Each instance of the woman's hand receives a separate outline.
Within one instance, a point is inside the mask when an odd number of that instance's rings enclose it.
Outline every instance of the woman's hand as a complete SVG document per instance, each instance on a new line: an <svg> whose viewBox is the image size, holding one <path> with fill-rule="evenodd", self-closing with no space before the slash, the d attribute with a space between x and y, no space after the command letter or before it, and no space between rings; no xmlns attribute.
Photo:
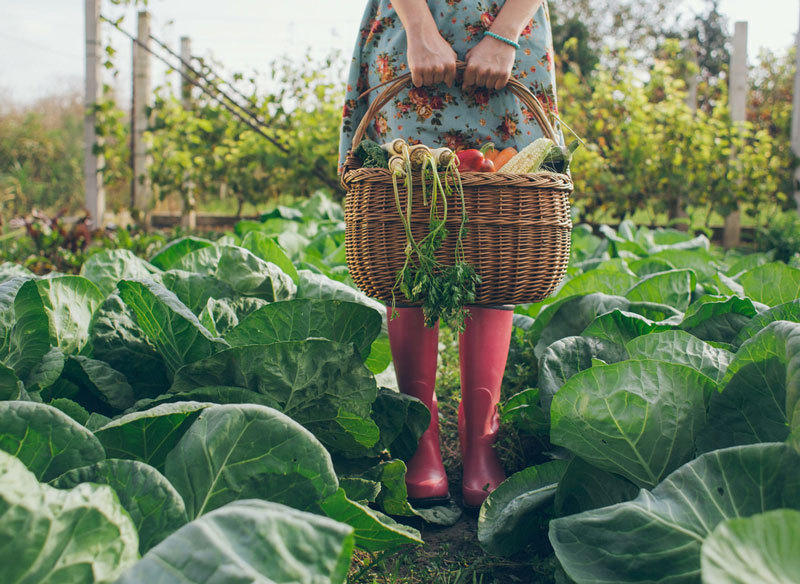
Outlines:
<svg viewBox="0 0 800 584"><path fill-rule="evenodd" d="M473 86L499 90L505 87L511 75L515 60L516 50L513 46L493 38L486 36L476 45L469 50L466 55L466 66L463 77L463 88Z"/></svg>
<svg viewBox="0 0 800 584"><path fill-rule="evenodd" d="M448 42L444 39L436 28L427 27L418 33L407 33L407 40L408 46L407 59L414 86L418 87L432 85L444 82L448 87L452 87L455 77L457 55Z"/></svg>

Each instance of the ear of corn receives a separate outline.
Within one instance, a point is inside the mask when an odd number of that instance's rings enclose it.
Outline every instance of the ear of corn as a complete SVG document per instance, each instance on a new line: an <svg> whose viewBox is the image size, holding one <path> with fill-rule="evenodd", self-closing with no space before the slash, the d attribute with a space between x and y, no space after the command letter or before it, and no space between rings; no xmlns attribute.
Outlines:
<svg viewBox="0 0 800 584"><path fill-rule="evenodd" d="M525 174L539 171L542 163L546 158L554 144L549 138L540 138L528 145L501 167L498 171L500 173Z"/></svg>

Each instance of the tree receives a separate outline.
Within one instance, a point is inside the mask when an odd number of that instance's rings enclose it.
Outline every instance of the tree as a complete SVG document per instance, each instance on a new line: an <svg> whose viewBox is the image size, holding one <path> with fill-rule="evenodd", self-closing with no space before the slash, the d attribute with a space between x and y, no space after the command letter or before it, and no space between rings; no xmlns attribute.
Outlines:
<svg viewBox="0 0 800 584"><path fill-rule="evenodd" d="M698 106L708 111L712 109L715 103L720 97L720 85L726 84L728 67L730 62L730 38L727 19L719 12L719 0L706 0L706 8L704 13L696 15L693 22L686 35L691 50L694 54L697 67L697 73L700 78L700 87L698 93Z"/></svg>
<svg viewBox="0 0 800 584"><path fill-rule="evenodd" d="M619 50L640 60L645 60L653 55L655 49L667 35L677 27L681 2L670 0L562 0L551 5L551 17L554 21L554 44L557 37L562 44L556 46L557 52L569 38L578 38L579 46L583 31L574 30L567 36L557 27L569 27L581 22L586 32L586 46L592 50L595 55L601 55L604 48L609 47L612 51L603 58L610 64L614 63Z"/></svg>

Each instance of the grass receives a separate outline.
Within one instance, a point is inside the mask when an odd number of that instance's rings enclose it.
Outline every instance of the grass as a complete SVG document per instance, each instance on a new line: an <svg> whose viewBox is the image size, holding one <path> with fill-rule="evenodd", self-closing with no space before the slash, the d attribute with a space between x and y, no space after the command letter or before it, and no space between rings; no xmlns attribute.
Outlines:
<svg viewBox="0 0 800 584"><path fill-rule="evenodd" d="M539 549L530 549L510 559L491 556L480 547L477 537L477 515L465 513L456 525L446 528L425 525L422 521L408 521L404 518L398 518L420 530L425 545L382 554L372 554L360 551L355 552L347 582L351 584L552 584L557 564L545 536ZM447 326L440 329L440 347L436 389L440 413L440 429L443 460L450 484L450 494L460 504L461 464L457 423L457 413L460 396L458 348L457 334ZM519 451L519 440L506 428L501 428L498 450L509 472L521 469L527 457Z"/></svg>

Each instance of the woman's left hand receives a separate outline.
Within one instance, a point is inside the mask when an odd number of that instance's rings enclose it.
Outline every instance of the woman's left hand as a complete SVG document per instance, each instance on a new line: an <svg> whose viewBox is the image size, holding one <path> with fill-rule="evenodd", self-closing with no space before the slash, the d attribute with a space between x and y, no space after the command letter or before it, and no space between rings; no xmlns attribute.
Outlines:
<svg viewBox="0 0 800 584"><path fill-rule="evenodd" d="M504 88L511 75L516 55L516 50L513 46L488 36L486 36L476 45L467 52L465 60L466 66L464 72L462 86L466 88L473 86L498 90Z"/></svg>

